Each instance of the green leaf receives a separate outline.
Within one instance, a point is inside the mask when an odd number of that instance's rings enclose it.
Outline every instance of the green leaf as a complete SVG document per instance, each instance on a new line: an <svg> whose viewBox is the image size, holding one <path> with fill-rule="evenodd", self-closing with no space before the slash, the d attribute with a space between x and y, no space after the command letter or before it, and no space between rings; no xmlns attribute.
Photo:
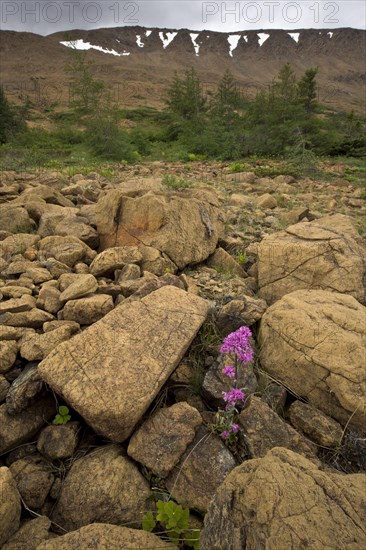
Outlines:
<svg viewBox="0 0 366 550"><path fill-rule="evenodd" d="M69 413L69 408L65 406L60 406L58 409L59 414L62 416L67 416Z"/></svg>
<svg viewBox="0 0 366 550"><path fill-rule="evenodd" d="M143 518L142 522L142 526L143 530L151 533L156 526L156 522L154 518L153 514L150 510Z"/></svg>
<svg viewBox="0 0 366 550"><path fill-rule="evenodd" d="M55 425L60 425L64 424L64 420L62 416L58 414L55 418L52 423Z"/></svg>
<svg viewBox="0 0 366 550"><path fill-rule="evenodd" d="M196 529L192 529L194 530L188 532L184 534L185 544L188 546L194 548L194 550L199 550L200 536L200 530Z"/></svg>

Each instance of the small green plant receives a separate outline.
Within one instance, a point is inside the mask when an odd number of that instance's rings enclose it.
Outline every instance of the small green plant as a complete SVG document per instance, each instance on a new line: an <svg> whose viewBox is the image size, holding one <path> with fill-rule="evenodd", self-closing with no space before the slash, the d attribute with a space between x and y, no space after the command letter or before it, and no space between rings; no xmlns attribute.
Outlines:
<svg viewBox="0 0 366 550"><path fill-rule="evenodd" d="M59 406L58 409L58 413L52 423L54 425L64 425L68 423L71 419L71 415L69 413L69 408L66 406Z"/></svg>
<svg viewBox="0 0 366 550"><path fill-rule="evenodd" d="M199 154L189 153L188 156L188 161L192 162L197 161L204 161L205 159L205 155Z"/></svg>
<svg viewBox="0 0 366 550"><path fill-rule="evenodd" d="M242 172L245 170L245 166L243 163L239 162L234 162L236 163L232 163L229 167L229 172L232 173Z"/></svg>
<svg viewBox="0 0 366 550"><path fill-rule="evenodd" d="M163 529L168 539L179 548L186 546L193 548L195 550L199 550L200 531L197 529L189 529L189 522L190 510L181 508L183 507L171 500L165 501L160 500L156 502L157 511L156 518L151 510L144 517L142 521L143 530L151 532L158 527L159 533Z"/></svg>
<svg viewBox="0 0 366 550"><path fill-rule="evenodd" d="M246 252L244 251L238 251L236 255L236 261L241 265L245 265L245 264L247 260Z"/></svg>
<svg viewBox="0 0 366 550"><path fill-rule="evenodd" d="M190 187L190 182L184 179L180 179L173 175L167 174L165 174L162 179L162 183L167 187L170 189L182 189Z"/></svg>

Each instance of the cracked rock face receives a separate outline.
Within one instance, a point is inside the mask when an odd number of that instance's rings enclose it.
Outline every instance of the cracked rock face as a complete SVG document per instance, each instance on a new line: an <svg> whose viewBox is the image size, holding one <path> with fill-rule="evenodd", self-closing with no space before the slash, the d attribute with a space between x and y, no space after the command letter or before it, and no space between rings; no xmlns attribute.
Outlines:
<svg viewBox="0 0 366 550"><path fill-rule="evenodd" d="M261 364L268 373L290 390L344 425L348 424L357 431L364 432L366 424L365 403L366 374L365 361L366 328L365 323L366 308L350 296L333 292L312 290L307 291L301 290L287 295L270 307L261 320L259 338L261 349Z"/></svg>
<svg viewBox="0 0 366 550"><path fill-rule="evenodd" d="M358 243L359 237L349 218L340 214L332 216L327 216L309 223L305 222L290 226L286 230L270 235L261 242L258 247L258 281L260 289L259 296L271 304L286 294L296 290L305 289L317 289L332 290L353 296L362 303L366 300L364 283L366 271L366 249Z"/></svg>
<svg viewBox="0 0 366 550"><path fill-rule="evenodd" d="M119 306L89 328L70 340L59 345L38 367L42 378L76 410L96 432L118 442L124 441L132 432L135 426L182 358L205 319L209 310L208 301L171 286L166 286L142 298Z"/></svg>
<svg viewBox="0 0 366 550"><path fill-rule="evenodd" d="M106 194L98 203L96 215L101 249L120 246L141 246L150 247L159 253L170 269L172 264L176 268L182 269L187 265L201 262L214 252L222 229L222 225L217 200L214 194L206 192L189 191L157 193L147 193L141 196L132 197L123 195L123 191L113 190ZM161 274L161 262L157 262L156 274ZM149 263L150 272L154 269ZM145 270L144 260L142 266Z"/></svg>
<svg viewBox="0 0 366 550"><path fill-rule="evenodd" d="M365 492L365 476L361 474L344 475L320 471L313 462L289 450L277 447L269 452L265 457L244 462L230 473L222 484L211 502L205 518L200 547L203 550L240 550L244 548L251 550L266 548L273 550L282 550L287 548L295 550L332 548L339 550L346 548L357 550L366 546L366 532L364 520Z"/></svg>

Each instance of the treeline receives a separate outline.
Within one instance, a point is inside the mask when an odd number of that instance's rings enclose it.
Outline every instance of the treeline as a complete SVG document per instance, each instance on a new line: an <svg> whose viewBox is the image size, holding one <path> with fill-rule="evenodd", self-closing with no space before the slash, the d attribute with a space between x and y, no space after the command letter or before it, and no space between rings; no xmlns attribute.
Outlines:
<svg viewBox="0 0 366 550"><path fill-rule="evenodd" d="M68 112L52 112L48 115L54 122L55 131L26 130L25 120L31 104L22 109L11 106L0 87L0 144L8 143L8 147L22 147L37 153L34 158L41 158L45 151L56 151L59 156L69 156L79 150L105 160L133 162L145 159L187 160L202 159L235 160L253 155L290 158L300 156L304 159L307 155L360 157L366 154L365 120L355 114L336 113L324 108L317 102L317 68L308 69L298 80L290 64L284 65L276 78L251 101L243 97L241 89L228 71L223 75L215 91L205 95L199 78L193 67L181 76L176 75L166 91L165 108L161 111L146 107L125 111L112 102L108 86L93 76L93 63L87 59L87 53L72 49L66 70L73 92ZM126 119L132 120L132 129L126 128Z"/></svg>
<svg viewBox="0 0 366 550"><path fill-rule="evenodd" d="M268 88L258 93L254 100L250 101L243 99L241 92L232 75L227 71L222 78L215 94L208 98L203 96L201 83L194 69L186 72L182 79L177 74L168 90L166 102L167 107L165 121L167 139L176 140L189 145L191 152L215 158L232 159L253 154L265 156L276 156L289 154L297 150L309 150L320 155L347 155L360 156L366 153L365 129L361 119L353 113L344 116L327 112L317 101L317 68L308 69L298 82L290 64L286 63Z"/></svg>

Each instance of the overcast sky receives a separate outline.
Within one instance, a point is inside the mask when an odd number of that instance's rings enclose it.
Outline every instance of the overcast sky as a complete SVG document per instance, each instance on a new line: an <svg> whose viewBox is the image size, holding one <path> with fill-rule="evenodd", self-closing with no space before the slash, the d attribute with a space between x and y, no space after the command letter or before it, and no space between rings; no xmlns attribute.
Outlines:
<svg viewBox="0 0 366 550"><path fill-rule="evenodd" d="M299 0L295 1L283 0L231 1L173 0L100 0L96 1L82 0L41 0L37 1L21 0L0 0L1 8L1 29L32 32L44 35L63 30L140 25L146 27L186 28L194 30L206 29L227 32L246 30L279 28L286 29L351 27L365 29L366 11L366 0Z"/></svg>

